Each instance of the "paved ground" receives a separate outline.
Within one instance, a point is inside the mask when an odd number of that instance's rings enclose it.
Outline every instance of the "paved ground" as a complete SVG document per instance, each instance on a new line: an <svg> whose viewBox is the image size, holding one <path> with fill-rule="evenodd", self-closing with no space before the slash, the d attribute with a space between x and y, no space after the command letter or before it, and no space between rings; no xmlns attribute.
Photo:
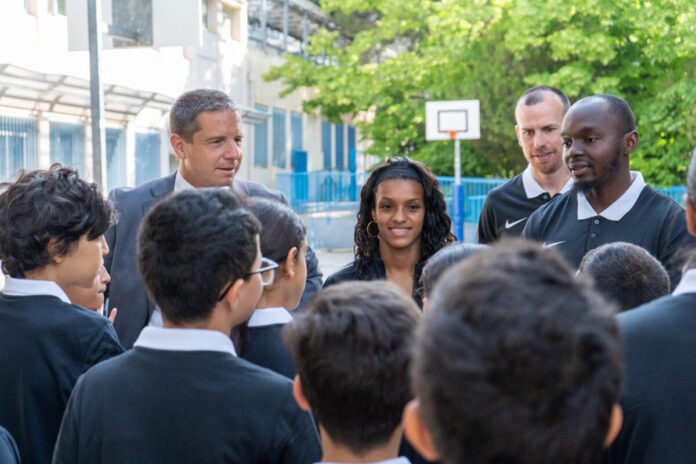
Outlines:
<svg viewBox="0 0 696 464"><path fill-rule="evenodd" d="M353 251L350 249L336 249L334 250L315 250L315 252L319 261L319 265L323 275L324 280L336 271L353 260Z"/></svg>

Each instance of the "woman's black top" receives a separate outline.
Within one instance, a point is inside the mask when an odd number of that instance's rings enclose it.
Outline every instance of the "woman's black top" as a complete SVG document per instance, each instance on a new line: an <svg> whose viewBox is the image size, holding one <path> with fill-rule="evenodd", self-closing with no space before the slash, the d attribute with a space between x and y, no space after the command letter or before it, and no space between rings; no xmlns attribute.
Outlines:
<svg viewBox="0 0 696 464"><path fill-rule="evenodd" d="M355 261L345 266L327 278L323 286L325 288L342 282L353 281L361 281L386 280L386 272L383 260L378 256L376 256L369 261L366 269L366 273L362 277L358 276L357 265ZM422 307L421 284L421 276L424 262L418 261L415 268L412 297L419 307Z"/></svg>

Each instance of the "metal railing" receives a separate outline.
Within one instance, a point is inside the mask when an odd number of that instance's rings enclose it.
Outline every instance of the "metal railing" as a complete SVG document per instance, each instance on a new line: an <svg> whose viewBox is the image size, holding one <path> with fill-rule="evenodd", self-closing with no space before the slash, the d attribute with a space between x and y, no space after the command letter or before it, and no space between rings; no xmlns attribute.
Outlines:
<svg viewBox="0 0 696 464"><path fill-rule="evenodd" d="M301 216L308 230L308 240L313 249L329 249L352 248L354 231L359 203L360 192L369 174L338 171L315 171L303 173L277 173L277 188L285 194L293 207ZM507 182L507 179L469 178L462 178L464 193L463 209L464 227L464 241L474 242L478 219L487 194L492 189ZM437 176L438 180L447 204L448 214L453 218L452 203L452 187L454 183L454 177ZM683 197L687 189L683 186L675 186L668 188L657 188L683 206Z"/></svg>

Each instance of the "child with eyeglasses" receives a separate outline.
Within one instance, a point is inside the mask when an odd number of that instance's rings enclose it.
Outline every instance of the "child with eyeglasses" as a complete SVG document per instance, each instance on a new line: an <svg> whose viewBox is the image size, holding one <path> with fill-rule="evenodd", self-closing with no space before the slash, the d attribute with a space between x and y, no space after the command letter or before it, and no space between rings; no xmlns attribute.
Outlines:
<svg viewBox="0 0 696 464"><path fill-rule="evenodd" d="M284 325L293 319L290 312L298 306L306 281L306 260L307 244L305 240L306 229L298 215L289 207L276 201L262 198L251 198L249 208L261 224L260 243L261 251L264 258L259 269L264 287L262 295L245 328L241 328L238 335L238 346L241 357L260 366L265 367L292 379L296 372L292 357L282 343L281 331Z"/></svg>

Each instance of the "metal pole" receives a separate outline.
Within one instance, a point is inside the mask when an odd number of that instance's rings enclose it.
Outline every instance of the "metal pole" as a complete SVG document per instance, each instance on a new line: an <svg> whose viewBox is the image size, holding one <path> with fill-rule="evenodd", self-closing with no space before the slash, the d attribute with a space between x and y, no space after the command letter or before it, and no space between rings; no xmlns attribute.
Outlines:
<svg viewBox="0 0 696 464"><path fill-rule="evenodd" d="M267 0L261 0L261 23L263 43L262 46L263 50L266 50L268 37L267 36Z"/></svg>
<svg viewBox="0 0 696 464"><path fill-rule="evenodd" d="M89 56L90 60L90 93L91 115L92 141L93 175L95 181L105 187L105 168L106 164L104 159L105 149L104 113L103 94L103 87L100 72L100 55L102 47L101 20L101 0L87 0L88 24Z"/></svg>
<svg viewBox="0 0 696 464"><path fill-rule="evenodd" d="M454 231L459 242L464 241L463 220L464 207L463 202L463 187L461 184L461 163L460 140L455 137L454 144L454 168L455 176L453 190L453 195Z"/></svg>
<svg viewBox="0 0 696 464"><path fill-rule="evenodd" d="M308 20L308 16L306 10L303 14L303 37L302 41L303 47L302 46L303 55L307 57L308 35L309 37Z"/></svg>
<svg viewBox="0 0 696 464"><path fill-rule="evenodd" d="M283 51L286 52L288 51L288 45L289 23L289 5L288 0L284 0L283 9Z"/></svg>

